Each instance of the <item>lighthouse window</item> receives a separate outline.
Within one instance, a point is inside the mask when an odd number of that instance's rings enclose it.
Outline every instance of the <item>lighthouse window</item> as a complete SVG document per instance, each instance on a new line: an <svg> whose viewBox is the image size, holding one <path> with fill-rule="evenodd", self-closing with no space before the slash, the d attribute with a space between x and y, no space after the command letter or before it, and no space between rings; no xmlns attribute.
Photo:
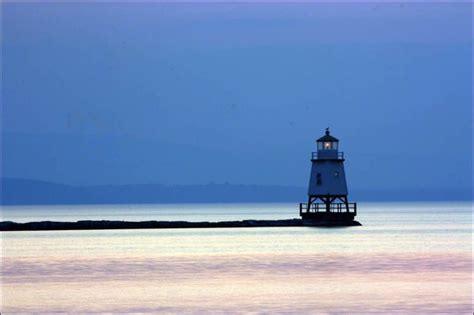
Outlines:
<svg viewBox="0 0 474 315"><path fill-rule="evenodd" d="M324 142L324 149L328 149L327 150L331 149L332 145L332 143L330 142Z"/></svg>
<svg viewBox="0 0 474 315"><path fill-rule="evenodd" d="M317 179L316 183L317 185L321 185L322 184L321 177L321 173L317 173L316 179Z"/></svg>

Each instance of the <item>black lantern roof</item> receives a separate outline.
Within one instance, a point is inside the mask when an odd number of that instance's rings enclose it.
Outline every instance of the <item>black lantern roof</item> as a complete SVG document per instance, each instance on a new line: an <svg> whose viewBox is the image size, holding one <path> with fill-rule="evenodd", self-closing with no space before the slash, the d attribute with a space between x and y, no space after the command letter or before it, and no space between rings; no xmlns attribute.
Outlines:
<svg viewBox="0 0 474 315"><path fill-rule="evenodd" d="M317 140L317 142L325 142L327 141L336 142L340 141L338 139L330 135L329 128L326 128L325 135Z"/></svg>

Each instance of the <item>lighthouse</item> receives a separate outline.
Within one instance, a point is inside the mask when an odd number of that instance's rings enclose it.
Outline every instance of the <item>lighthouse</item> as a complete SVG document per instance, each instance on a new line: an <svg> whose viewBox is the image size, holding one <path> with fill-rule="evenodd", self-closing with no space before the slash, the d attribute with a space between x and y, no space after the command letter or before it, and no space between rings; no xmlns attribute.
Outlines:
<svg viewBox="0 0 474 315"><path fill-rule="evenodd" d="M330 134L329 128L326 128L325 135L316 140L317 147L317 151L311 153L311 170L308 191L308 203L300 203L300 215L305 223L310 224L334 224L351 225L357 213L357 203L348 203L348 191L344 168L344 153L339 151L339 140Z"/></svg>

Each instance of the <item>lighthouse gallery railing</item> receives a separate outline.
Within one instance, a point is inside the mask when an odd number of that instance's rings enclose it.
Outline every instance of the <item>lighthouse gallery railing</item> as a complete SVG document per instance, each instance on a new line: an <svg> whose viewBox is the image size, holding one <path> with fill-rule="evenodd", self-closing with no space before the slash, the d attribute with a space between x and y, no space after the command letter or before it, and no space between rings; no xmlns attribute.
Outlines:
<svg viewBox="0 0 474 315"><path fill-rule="evenodd" d="M333 158L329 157L326 155L318 155L318 152L312 152L311 159L312 157L312 160L322 159L326 159L343 160L344 158L344 152L337 152L337 156L335 152Z"/></svg>
<svg viewBox="0 0 474 315"><path fill-rule="evenodd" d="M329 212L338 213L348 212L352 213L357 214L357 203L349 203L348 202L347 207L345 203L331 203L329 206ZM309 209L308 208L308 204L306 203L300 203L300 215L303 213L307 213L326 212L327 208L325 203L312 203Z"/></svg>

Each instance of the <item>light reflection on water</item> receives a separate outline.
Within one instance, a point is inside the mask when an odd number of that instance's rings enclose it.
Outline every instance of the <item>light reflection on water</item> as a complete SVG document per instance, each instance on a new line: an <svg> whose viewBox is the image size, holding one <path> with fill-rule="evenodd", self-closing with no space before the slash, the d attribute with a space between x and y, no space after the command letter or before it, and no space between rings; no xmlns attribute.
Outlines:
<svg viewBox="0 0 474 315"><path fill-rule="evenodd" d="M359 220L365 225L361 227L330 229L302 227L272 228L142 230L55 231L2 233L2 291L4 312L140 312L290 312L294 313L337 312L441 312L470 313L472 306L471 203L433 204L407 203L403 204L369 204L360 207ZM197 205L202 214L191 213L192 205L183 211L183 220L238 219L251 218L294 218L287 204L259 204L253 205ZM51 220L68 217L65 213L70 207L30 207L17 215L11 207L4 212L4 218L22 217L27 221L44 214ZM120 210L128 218L135 207L129 206L113 211L113 206L104 207L86 206L76 214L76 219L95 211L103 219L120 218ZM172 209L180 212L181 204L152 209L154 219L167 220ZM148 219L143 213L135 217ZM232 214L224 213L227 206ZM139 206L138 213L146 212Z"/></svg>

